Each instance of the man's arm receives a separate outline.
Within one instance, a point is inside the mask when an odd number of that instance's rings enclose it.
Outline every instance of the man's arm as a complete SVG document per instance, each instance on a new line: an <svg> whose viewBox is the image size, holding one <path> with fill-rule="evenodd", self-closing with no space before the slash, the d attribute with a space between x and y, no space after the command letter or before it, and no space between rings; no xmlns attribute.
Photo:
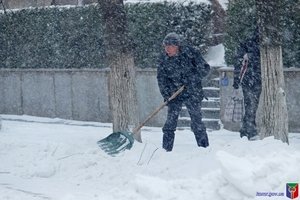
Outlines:
<svg viewBox="0 0 300 200"><path fill-rule="evenodd" d="M170 96L169 92L170 93L168 85L167 77L165 71L162 69L164 69L163 64L160 60L157 67L157 79L160 92L164 99L168 99Z"/></svg>
<svg viewBox="0 0 300 200"><path fill-rule="evenodd" d="M205 60L201 54L199 50L192 48L191 47L192 55L192 59L191 57L193 65L196 67L198 75L199 75L201 79L206 76L207 76L210 70L210 66Z"/></svg>
<svg viewBox="0 0 300 200"><path fill-rule="evenodd" d="M241 70L243 63L243 56L247 53L248 49L247 47L248 43L247 41L245 42L240 44L240 45L235 54L234 72L233 88L238 89L241 80L240 79Z"/></svg>

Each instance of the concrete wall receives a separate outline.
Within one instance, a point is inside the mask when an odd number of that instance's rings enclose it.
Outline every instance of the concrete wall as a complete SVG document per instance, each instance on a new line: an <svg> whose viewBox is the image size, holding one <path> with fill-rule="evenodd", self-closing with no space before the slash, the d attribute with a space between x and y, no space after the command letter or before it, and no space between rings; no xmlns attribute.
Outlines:
<svg viewBox="0 0 300 200"><path fill-rule="evenodd" d="M51 5L52 0L20 0L3 0L3 2L5 6L6 9L16 9L28 7L32 7L47 6ZM0 9L3 9L1 4L1 8Z"/></svg>
<svg viewBox="0 0 300 200"><path fill-rule="evenodd" d="M96 3L99 1L97 0L2 0L4 5L6 9L17 9L31 7L40 7L54 5L83 5L87 4ZM3 8L1 4L0 6L0 10L4 9Z"/></svg>
<svg viewBox="0 0 300 200"><path fill-rule="evenodd" d="M24 114L36 116L79 120L86 121L111 122L111 115L109 106L108 87L107 83L109 71L106 69L85 69L81 70L77 69L54 70L44 69L29 70L15 69L0 69L0 114L13 114L20 115ZM161 104L163 100L158 89L156 77L156 69L151 69L143 70L139 69L137 72L137 86L138 108L140 120L144 120L147 116ZM300 132L300 92L299 88L300 78L300 69L285 69L284 73L286 86L287 100L289 119L289 128L290 132ZM219 68L220 76L221 79L225 72L229 80L228 86L220 86L220 95L221 119L225 129L238 131L240 126L240 123L229 123L224 121L224 110L225 106L233 92L232 84L233 76L233 69L229 67ZM162 126L166 118L166 108L164 108L146 125L153 126Z"/></svg>
<svg viewBox="0 0 300 200"><path fill-rule="evenodd" d="M289 132L300 132L300 125L299 121L300 117L300 91L299 87L300 83L300 69L296 68L288 68L284 70L285 84L285 89L287 96L287 103L289 122ZM229 67L219 68L220 76L221 81L225 74L229 80L228 86L220 84L220 90L221 120L223 123L225 129L237 131L239 130L241 123L229 123L224 121L224 111L226 104L230 98L232 94L233 90L232 83L233 85L233 68ZM259 113L264 112L260 106L257 115L257 120L260 116Z"/></svg>
<svg viewBox="0 0 300 200"><path fill-rule="evenodd" d="M86 121L111 122L111 115L109 106L108 87L107 81L109 72L107 69L59 70L38 69L34 70L10 69L0 69L0 114L12 114L21 115L23 114L36 116L79 120ZM138 107L140 119L143 120L163 102L157 85L156 74L156 70L151 69L147 70L137 70L137 87ZM155 126L162 126L165 120L166 114L166 109L164 109L146 125Z"/></svg>

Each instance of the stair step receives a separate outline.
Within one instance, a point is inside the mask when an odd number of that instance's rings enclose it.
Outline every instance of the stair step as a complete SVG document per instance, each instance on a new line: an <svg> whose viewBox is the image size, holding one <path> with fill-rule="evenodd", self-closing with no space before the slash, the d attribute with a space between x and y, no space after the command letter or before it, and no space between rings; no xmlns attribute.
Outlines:
<svg viewBox="0 0 300 200"><path fill-rule="evenodd" d="M212 102L220 102L220 97L208 97L207 99L203 99L202 103L203 102L207 101Z"/></svg>
<svg viewBox="0 0 300 200"><path fill-rule="evenodd" d="M218 119L210 119L204 118L202 119L207 129L218 130L220 129L220 120ZM189 117L180 117L178 121L178 127L182 128L185 127L190 127L190 124L191 122Z"/></svg>
<svg viewBox="0 0 300 200"><path fill-rule="evenodd" d="M215 98L220 97L220 88L216 87L203 87L204 93L206 97L213 97Z"/></svg>
<svg viewBox="0 0 300 200"><path fill-rule="evenodd" d="M220 81L218 67L211 67L211 69L208 75L203 79L202 84L205 96L209 99L203 99L202 104L202 110L203 121L205 124L207 129L210 130L219 130L220 128ZM180 116L178 122L178 129L181 129L190 128L190 123L191 123L189 115L187 110L185 106L184 106L180 114Z"/></svg>
<svg viewBox="0 0 300 200"><path fill-rule="evenodd" d="M219 119L220 117L220 108L202 108L202 112L203 118L214 119Z"/></svg>
<svg viewBox="0 0 300 200"><path fill-rule="evenodd" d="M205 87L216 87L216 88L220 87L220 78L216 78L208 80L203 80L202 82L202 86Z"/></svg>
<svg viewBox="0 0 300 200"><path fill-rule="evenodd" d="M203 100L202 103L202 108L220 108L220 101L209 101Z"/></svg>

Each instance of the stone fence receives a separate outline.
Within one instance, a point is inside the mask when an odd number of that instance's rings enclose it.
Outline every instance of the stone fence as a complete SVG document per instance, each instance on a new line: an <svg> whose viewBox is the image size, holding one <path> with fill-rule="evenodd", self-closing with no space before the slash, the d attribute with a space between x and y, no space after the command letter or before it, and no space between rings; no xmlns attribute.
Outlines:
<svg viewBox="0 0 300 200"><path fill-rule="evenodd" d="M285 68L284 71L285 84L285 88L288 112L289 122L289 132L300 132L300 122L299 124L300 114L300 69L298 68ZM231 130L238 131L241 124L239 123L230 123L224 121L224 113L225 107L233 92L233 86L232 88L233 80L233 67L224 67L219 69L220 79L220 94L221 120L223 124L225 129ZM264 111L262 109L259 105L259 109L257 113L257 120L260 116L259 112L260 113ZM228 81L222 81L225 77Z"/></svg>
<svg viewBox="0 0 300 200"><path fill-rule="evenodd" d="M111 122L111 116L109 104L108 85L108 81L109 69L6 69L0 69L0 114L31 115L44 117L69 119L86 121ZM163 100L159 92L156 77L156 69L138 69L136 74L137 86L138 110L140 119L143 120L154 110L161 104ZM300 132L300 124L298 120L300 119L300 69L290 68L284 70L285 81L286 85L287 102L289 118L289 128L290 132ZM225 106L232 93L233 68L227 67L219 68L220 80L225 76L229 79L228 84L220 84L220 100L221 114L220 118L223 124L225 129L238 131L240 123L229 123L224 121L224 112ZM145 125L152 126L163 126L166 116L166 107Z"/></svg>
<svg viewBox="0 0 300 200"><path fill-rule="evenodd" d="M111 116L109 104L108 85L108 81L109 69L14 69L0 69L0 114L30 115L43 117L58 118L88 121L111 122ZM137 71L137 92L139 116L142 121L148 115L161 104L163 100L159 92L156 79L156 70L151 69ZM162 126L165 120L166 114L165 108L146 124L152 126Z"/></svg>
<svg viewBox="0 0 300 200"><path fill-rule="evenodd" d="M84 5L98 2L98 0L2 0L3 3L6 9L17 9L29 7L39 7L43 6L60 5ZM3 8L3 7L0 3L0 10L4 9Z"/></svg>

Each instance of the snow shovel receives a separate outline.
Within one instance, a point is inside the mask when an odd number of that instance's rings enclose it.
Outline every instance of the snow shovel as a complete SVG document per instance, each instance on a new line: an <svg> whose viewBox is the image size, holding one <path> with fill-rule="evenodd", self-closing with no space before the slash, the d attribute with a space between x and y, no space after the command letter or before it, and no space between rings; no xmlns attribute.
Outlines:
<svg viewBox="0 0 300 200"><path fill-rule="evenodd" d="M134 140L136 140L141 143L142 143L141 134L140 136L139 130L152 118L165 106L166 106L168 102L174 99L184 90L184 86L182 86L166 101L164 102L155 110L138 126L133 129L132 132L120 131L122 132L115 132L111 134L105 138L98 141L97 143L101 149L109 155L114 156L115 156L119 153L126 150L126 149L130 150L133 146Z"/></svg>

